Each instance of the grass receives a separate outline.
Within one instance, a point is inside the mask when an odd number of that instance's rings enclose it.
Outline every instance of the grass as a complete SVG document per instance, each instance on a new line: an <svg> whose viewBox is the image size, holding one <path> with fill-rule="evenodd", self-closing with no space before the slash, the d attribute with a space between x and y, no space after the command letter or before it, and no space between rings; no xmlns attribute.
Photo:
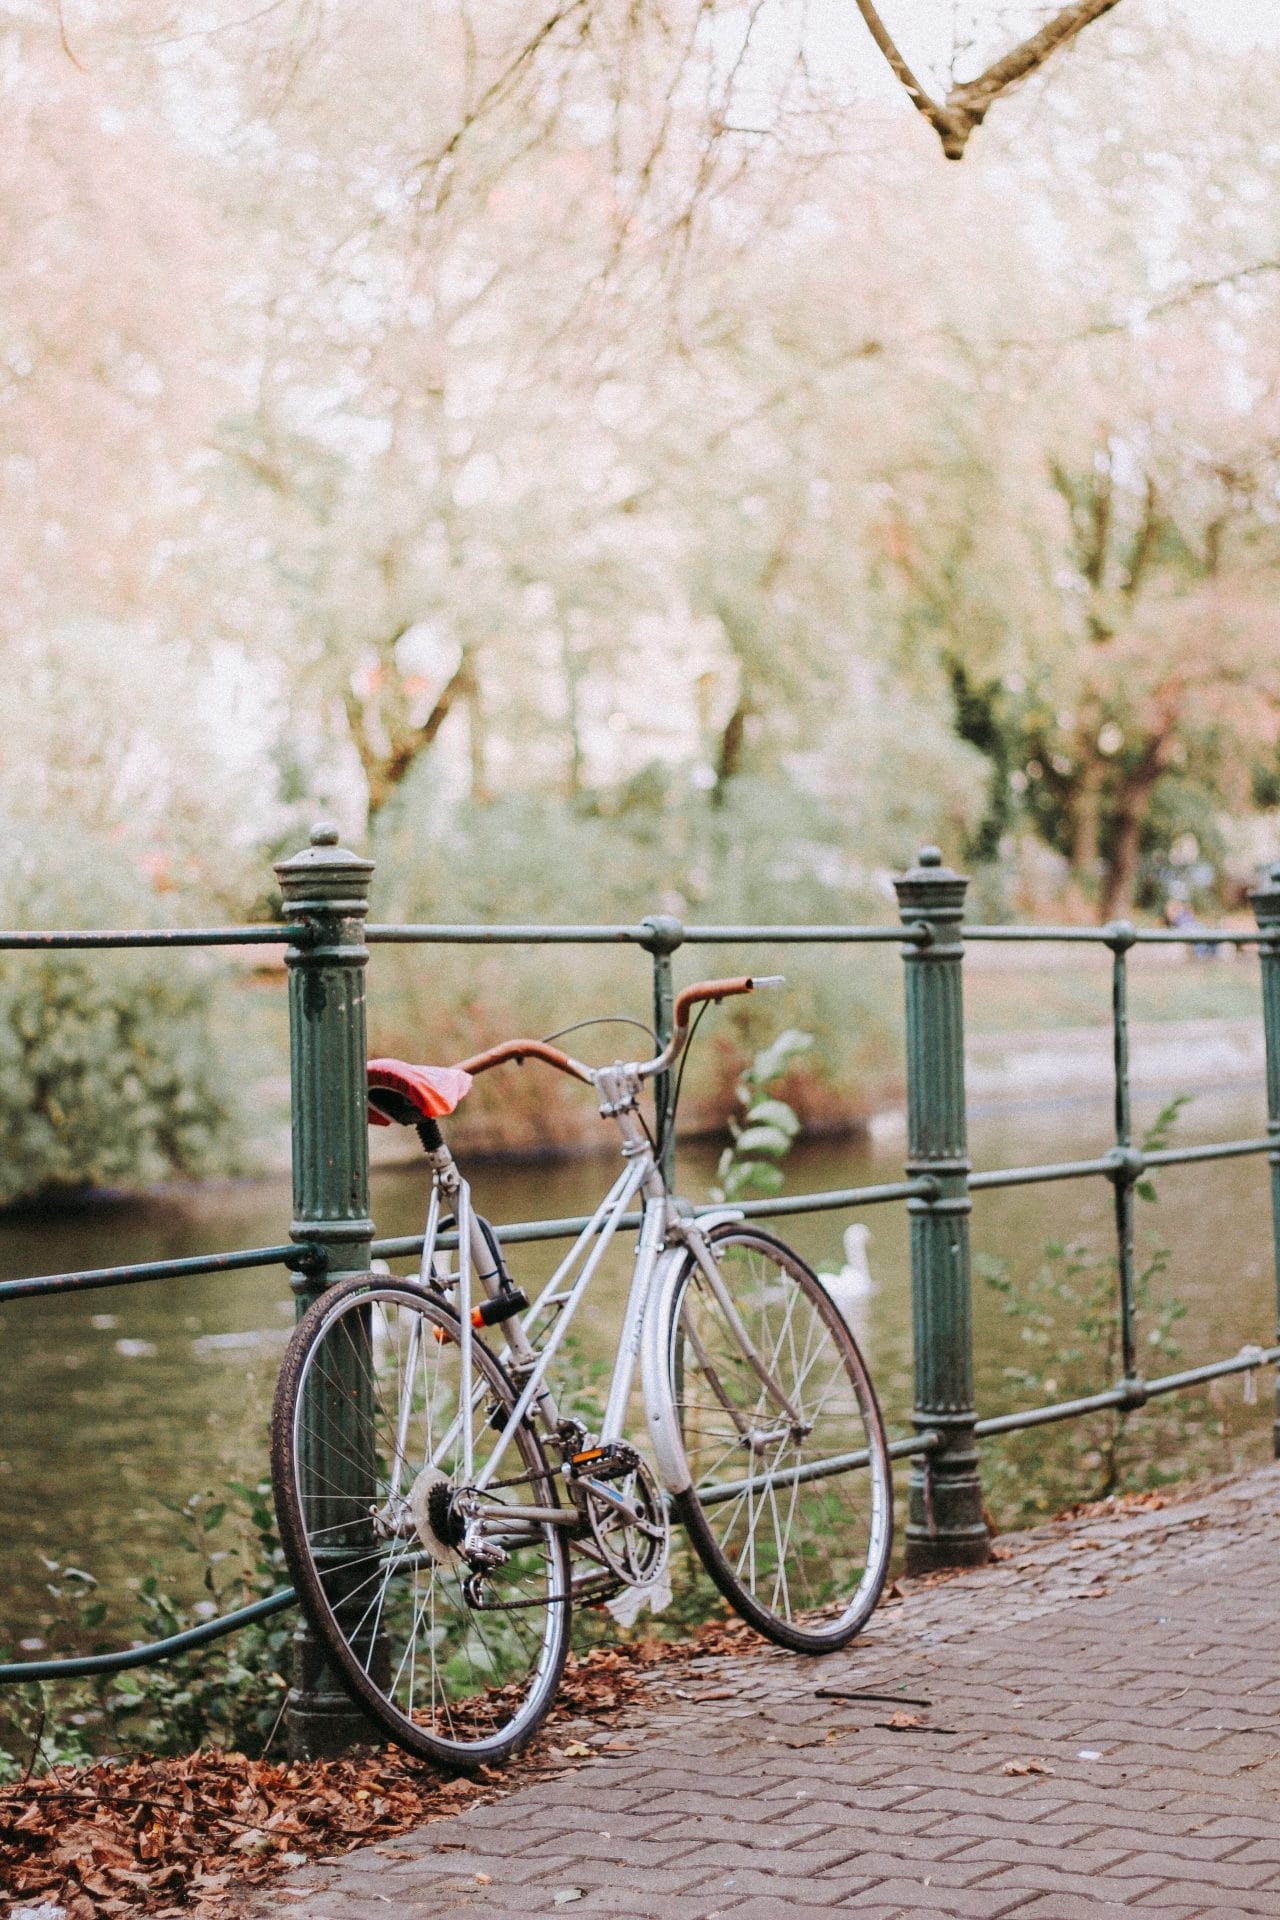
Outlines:
<svg viewBox="0 0 1280 1920"><path fill-rule="evenodd" d="M1014 961L1003 947L996 961L989 950L968 950L965 967L965 1019L969 1034L988 1034L1072 1027L1105 1026L1110 1023L1111 957L1107 951L1070 946L1022 949ZM1129 961L1129 1012L1131 1020L1174 1023L1201 1020L1260 1018L1261 1006L1257 960L1250 951L1240 958L1197 959L1183 956L1178 949L1139 950Z"/></svg>

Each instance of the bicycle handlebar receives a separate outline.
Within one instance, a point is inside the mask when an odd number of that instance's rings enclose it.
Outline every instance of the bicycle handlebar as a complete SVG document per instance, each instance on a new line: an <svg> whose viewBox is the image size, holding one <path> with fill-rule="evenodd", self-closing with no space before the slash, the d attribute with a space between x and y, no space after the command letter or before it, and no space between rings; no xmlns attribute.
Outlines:
<svg viewBox="0 0 1280 1920"><path fill-rule="evenodd" d="M592 1078L590 1069L566 1054L562 1050L542 1041L530 1039L517 1039L496 1045L469 1059L458 1064L461 1070L475 1076L509 1060L521 1061L526 1058L536 1058L590 1085Z"/></svg>
<svg viewBox="0 0 1280 1920"><path fill-rule="evenodd" d="M700 1002L717 1002L722 999L784 984L784 976L739 976L733 978L700 982L682 989L675 999L673 1012L674 1030L670 1041L657 1057L637 1068L641 1077L647 1078L667 1069L682 1050L688 1036L688 1018L691 1007Z"/></svg>
<svg viewBox="0 0 1280 1920"><path fill-rule="evenodd" d="M670 1066L682 1049L688 1036L689 1011L694 1005L752 992L756 989L783 985L783 976L739 976L732 978L699 982L682 989L676 996L673 1009L674 1031L666 1047L652 1060L637 1066L636 1070L641 1078L648 1078ZM457 1064L462 1071L474 1076L508 1061L520 1062L527 1058L537 1059L587 1084L595 1084L595 1077L591 1069L548 1042L522 1038L501 1043Z"/></svg>

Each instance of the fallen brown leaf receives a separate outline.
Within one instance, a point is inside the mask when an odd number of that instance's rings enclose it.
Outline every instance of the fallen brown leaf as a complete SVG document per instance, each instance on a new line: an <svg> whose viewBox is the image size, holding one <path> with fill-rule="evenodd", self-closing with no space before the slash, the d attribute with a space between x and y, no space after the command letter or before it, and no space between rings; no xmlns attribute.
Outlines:
<svg viewBox="0 0 1280 1920"><path fill-rule="evenodd" d="M337 1761L288 1764L211 1750L174 1758L105 1762L81 1769L61 1766L16 1788L0 1789L0 1883L5 1901L62 1906L66 1920L100 1920L116 1912L188 1920L192 1901L207 1902L210 1915L225 1890L270 1883L281 1893L280 1877L307 1859L338 1859L355 1847L390 1839L530 1781L573 1775L577 1765L548 1767L546 1741L536 1741L527 1754L506 1766L463 1779L442 1777L393 1747ZM749 1629L735 1621L716 1621L685 1642L629 1641L570 1658L550 1725L583 1720L607 1727L651 1690L663 1668L682 1674L692 1656L742 1655L759 1644ZM579 1764L598 1749L575 1739L565 1749Z"/></svg>

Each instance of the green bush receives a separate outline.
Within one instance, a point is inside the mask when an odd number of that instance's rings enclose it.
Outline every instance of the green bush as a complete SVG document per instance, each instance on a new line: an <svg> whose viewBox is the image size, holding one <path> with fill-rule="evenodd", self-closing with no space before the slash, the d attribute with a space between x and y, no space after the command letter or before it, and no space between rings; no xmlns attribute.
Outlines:
<svg viewBox="0 0 1280 1920"><path fill-rule="evenodd" d="M60 1763L85 1764L104 1750L155 1755L182 1754L206 1745L259 1756L281 1721L296 1615L289 1609L154 1666L88 1679L35 1683L6 1690L0 1704L0 1786ZM111 1646L164 1639L273 1594L289 1581L275 1527L269 1481L248 1485L235 1481L168 1506L175 1517L175 1547L196 1561L203 1599L193 1604L172 1592L172 1573L154 1567L138 1588L136 1615L124 1630L114 1627ZM53 1657L106 1650L102 1629L112 1626L91 1574L75 1566L45 1559L50 1604L38 1624ZM0 1638L0 1659L28 1658L16 1652Z"/></svg>
<svg viewBox="0 0 1280 1920"><path fill-rule="evenodd" d="M47 951L10 953L0 957L0 1205L85 1185L139 1187L172 1175L198 1175L223 1170L232 1163L239 1129L235 1072L216 1018L225 965L206 952ZM11 826L0 876L0 922L9 927L156 926L165 903L121 849L76 830L16 833Z"/></svg>
<svg viewBox="0 0 1280 1920"><path fill-rule="evenodd" d="M1027 1428L984 1444L982 1471L986 1498L1001 1530L1032 1525L1074 1504L1176 1482L1231 1463L1222 1423L1208 1389L1170 1394L1136 1412L1108 1407L1072 1420L1068 1433L1052 1426ZM1002 1370L1015 1406L1047 1404L1084 1397L1116 1384L1122 1369L1122 1334L1116 1257L1082 1243L1047 1242L1036 1270L1018 1275L1007 1261L978 1254L974 1267L1017 1325L1024 1363ZM1157 1246L1134 1276L1135 1323L1148 1371L1172 1372L1183 1355L1174 1331L1188 1309L1165 1285L1170 1250ZM1147 1153L1167 1146L1185 1096L1178 1096L1158 1115L1141 1144ZM1149 1177L1135 1189L1142 1200L1153 1205L1159 1196Z"/></svg>

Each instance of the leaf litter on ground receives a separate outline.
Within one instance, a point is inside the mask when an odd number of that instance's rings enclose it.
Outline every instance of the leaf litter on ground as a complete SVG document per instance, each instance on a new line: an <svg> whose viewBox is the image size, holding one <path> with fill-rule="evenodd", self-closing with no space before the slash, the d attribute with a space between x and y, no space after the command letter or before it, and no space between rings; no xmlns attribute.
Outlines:
<svg viewBox="0 0 1280 1920"><path fill-rule="evenodd" d="M114 1920L117 1915L146 1914L165 1920L196 1914L216 1920L246 1888L272 1882L316 1857L333 1860L359 1846L382 1842L528 1784L576 1770L563 1766L544 1730L518 1759L467 1778L444 1775L390 1745L338 1760L287 1763L209 1749L176 1758L105 1761L86 1767L61 1766L0 1793L0 1914L19 1907L57 1907L66 1920ZM570 1660L547 1730L568 1719L608 1725L649 1689L658 1669L680 1665L694 1655L744 1654L758 1641L737 1622L717 1621L702 1627L691 1642L638 1641L597 1648ZM598 1750L574 1739L558 1753L593 1757Z"/></svg>

